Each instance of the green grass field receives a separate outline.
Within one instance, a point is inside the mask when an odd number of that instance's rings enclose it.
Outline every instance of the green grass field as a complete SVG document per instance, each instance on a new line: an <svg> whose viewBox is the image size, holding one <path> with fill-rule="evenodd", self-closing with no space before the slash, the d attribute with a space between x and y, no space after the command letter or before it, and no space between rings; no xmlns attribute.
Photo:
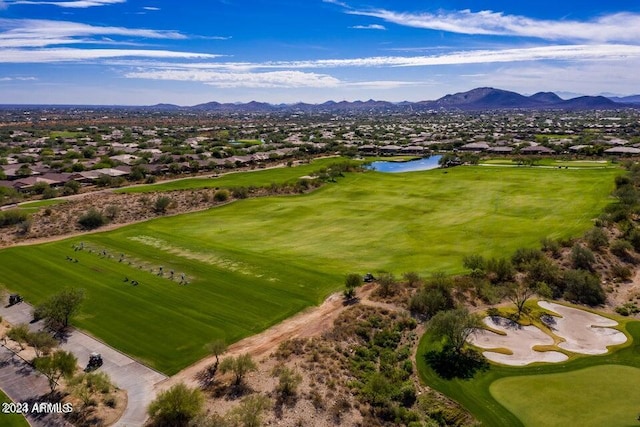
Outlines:
<svg viewBox="0 0 640 427"><path fill-rule="evenodd" d="M154 220L108 232L30 247L17 247L0 251L0 281L10 290L23 294L28 302L38 303L55 291L67 286L86 288L87 299L75 324L117 348L170 375L205 355L203 344L219 337L230 343L258 332L315 303L342 287L346 273L386 270L399 274L412 270L426 275L434 271L461 272L461 257L473 252L489 256L509 256L518 246L536 247L544 236L565 237L583 233L608 202L617 170L564 170L468 167L405 174L355 173L307 195L248 199L206 211ZM166 277L172 269L177 279L183 272L190 284L182 286ZM80 241L93 250L73 251ZM139 280L140 286L132 286L124 278ZM113 258L98 256L105 249ZM66 256L78 259L77 263L66 260ZM157 274L162 265L164 278Z"/></svg>
<svg viewBox="0 0 640 427"><path fill-rule="evenodd" d="M552 374L503 378L491 384L490 389L492 396L520 419L527 426L537 426L560 427L571 425L577 425L585 427L616 426L629 426L637 424L637 417L640 412L640 395L637 391L637 387L640 382L640 368L618 365L600 365L561 374Z"/></svg>
<svg viewBox="0 0 640 427"><path fill-rule="evenodd" d="M512 427L565 426L569 425L592 426L626 427L638 424L636 419L640 411L640 398L636 390L640 375L640 322L634 321L624 324L632 339L617 350L607 355L577 357L568 362L553 364L534 364L524 367L510 367L492 364L488 371L480 373L470 380L443 380L425 363L424 354L437 345L428 334L423 335L417 354L417 363L420 376L425 383L457 401L479 419L483 426L500 427Z"/></svg>
<svg viewBox="0 0 640 427"><path fill-rule="evenodd" d="M228 173L215 178L204 178L200 177L188 178L162 183L134 186L121 189L116 192L121 193L137 193L163 191L182 190L206 188L225 188L247 186L267 186L273 183L279 184L283 183L296 182L300 177L309 175L319 170L337 162L343 162L347 159L334 157L328 158L317 159L308 164L292 167L287 167L264 169L259 169L249 172L238 172Z"/></svg>
<svg viewBox="0 0 640 427"><path fill-rule="evenodd" d="M535 166L557 167L582 168L616 168L619 166L609 161L603 160L560 160L549 158L541 159L536 162ZM481 164L490 165L501 165L518 167L517 162L515 162L511 159L505 158L500 158L498 159L488 159L479 161ZM529 167L527 166L519 166L522 167Z"/></svg>
<svg viewBox="0 0 640 427"><path fill-rule="evenodd" d="M0 412L0 425L4 427L29 427L29 424L25 418L25 417L19 414L11 413L4 413ZM2 409L1 406L4 403L12 403L11 399L0 389L0 409Z"/></svg>

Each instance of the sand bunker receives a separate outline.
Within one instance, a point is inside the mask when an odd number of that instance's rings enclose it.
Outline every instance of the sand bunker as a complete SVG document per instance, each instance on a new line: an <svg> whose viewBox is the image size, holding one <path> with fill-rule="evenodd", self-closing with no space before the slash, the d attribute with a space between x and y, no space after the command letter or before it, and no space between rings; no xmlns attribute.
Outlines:
<svg viewBox="0 0 640 427"><path fill-rule="evenodd" d="M469 343L487 350L482 353L488 359L498 363L515 366L522 366L536 362L546 362L555 363L564 361L568 359L567 355L556 351L535 351L534 347L540 345L554 345L554 339L540 329L534 326L521 326L507 318L497 317L485 317L484 323L491 328L507 335L503 335L487 330L478 330L469 337ZM572 352L591 355L607 353L609 346L621 344L627 341L626 335L610 327L618 325L616 321L586 311L549 302L539 302L540 306L563 317L547 316L542 320L554 333L566 341L557 344L559 348ZM500 348L510 350L513 354L509 355L492 351Z"/></svg>
<svg viewBox="0 0 640 427"><path fill-rule="evenodd" d="M607 347L623 343L627 341L625 334L609 327L618 325L616 321L586 311L549 302L539 302L538 304L543 308L561 315L563 317L553 317L547 324L554 333L567 341L558 344L560 348L577 353L594 355L607 353Z"/></svg>
<svg viewBox="0 0 640 427"><path fill-rule="evenodd" d="M487 330L479 330L472 334L469 339L472 344L478 347L487 349L506 348L514 353L510 355L489 351L482 352L486 358L497 363L515 366L522 366L536 362L561 362L569 359L565 354L554 351L541 352L532 349L538 345L553 345L554 339L535 326L522 326L510 320L500 317L486 317L483 322L493 329L507 333L503 335Z"/></svg>

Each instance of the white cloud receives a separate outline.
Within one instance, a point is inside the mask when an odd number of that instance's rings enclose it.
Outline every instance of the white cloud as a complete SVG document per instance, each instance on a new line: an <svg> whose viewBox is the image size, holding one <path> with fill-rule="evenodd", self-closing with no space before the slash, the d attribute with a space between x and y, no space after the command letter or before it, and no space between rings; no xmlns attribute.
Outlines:
<svg viewBox="0 0 640 427"><path fill-rule="evenodd" d="M51 5L66 8L85 8L101 6L106 6L114 4L125 3L127 0L83 0L61 1L42 1L20 0L15 1L5 2L8 5L18 4L23 5Z"/></svg>
<svg viewBox="0 0 640 427"><path fill-rule="evenodd" d="M143 7L144 10L153 11L157 11L161 10L160 8L156 7Z"/></svg>
<svg viewBox="0 0 640 427"><path fill-rule="evenodd" d="M281 71L257 73L245 72L223 72L203 70L187 70L166 69L162 70L138 71L126 73L125 77L130 78L198 82L217 87L226 88L300 88L307 87L318 88L337 87L341 82L337 79L328 75L295 71Z"/></svg>
<svg viewBox="0 0 640 427"><path fill-rule="evenodd" d="M594 95L604 92L615 92L627 94L637 93L637 89L640 85L640 75L637 71L640 67L640 58L628 61L616 62L605 61L576 64L537 64L533 66L529 64L506 64L485 74L471 77L468 83L472 86L495 86L505 88L511 88L520 92L533 93L543 89L558 92L566 91Z"/></svg>
<svg viewBox="0 0 640 427"><path fill-rule="evenodd" d="M378 24L372 24L368 25L358 25L349 27L349 28L354 29L373 30L385 30L387 29L383 26Z"/></svg>
<svg viewBox="0 0 640 427"><path fill-rule="evenodd" d="M542 20L516 15L507 15L501 12L496 12L489 10L474 12L469 10L451 11L443 11L436 13L410 13L396 12L383 9L373 10L349 10L345 13L378 18L388 22L404 26L464 34L532 37L550 40L572 40L602 42L636 42L640 37L640 14L626 12L607 15L586 21L564 20Z"/></svg>
<svg viewBox="0 0 640 427"><path fill-rule="evenodd" d="M217 57L217 55L198 53L161 50L121 49L82 49L62 48L60 49L0 49L0 63L39 63L62 62L71 62L115 58L133 57L156 58L191 59L208 59Z"/></svg>
<svg viewBox="0 0 640 427"><path fill-rule="evenodd" d="M349 8L351 7L347 4L341 1L337 0L322 0L324 4L325 3L334 4L345 8Z"/></svg>
<svg viewBox="0 0 640 427"><path fill-rule="evenodd" d="M34 81L38 80L37 78L33 77L22 77L18 76L20 77L0 77L0 82L15 81Z"/></svg>
<svg viewBox="0 0 640 427"><path fill-rule="evenodd" d="M187 39L187 36L175 31L127 28L123 27L104 27L66 21L40 20L22 19L24 20L0 19L0 30L4 30L0 35L0 40L24 40L26 41L36 39L42 40L77 37L106 36L120 36L137 37L155 39Z"/></svg>
<svg viewBox="0 0 640 427"><path fill-rule="evenodd" d="M240 62L221 62L171 63L141 63L137 61L119 61L117 65L128 66L136 66L179 69L190 69L240 71L279 69L319 69L361 67L420 67L453 65L546 61L602 61L607 60L622 63L631 59L640 58L640 46L620 44L604 44L602 45L557 45L537 47L494 50L476 50L453 52L438 55L418 56L387 56L341 59L325 59L298 61L280 61L256 63Z"/></svg>

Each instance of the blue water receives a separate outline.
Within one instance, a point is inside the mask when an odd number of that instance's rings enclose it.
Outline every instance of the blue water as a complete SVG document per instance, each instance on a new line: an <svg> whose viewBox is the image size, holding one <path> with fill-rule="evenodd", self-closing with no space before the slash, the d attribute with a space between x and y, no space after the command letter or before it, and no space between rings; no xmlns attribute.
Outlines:
<svg viewBox="0 0 640 427"><path fill-rule="evenodd" d="M369 168L380 172L397 173L435 169L439 167L438 162L442 156L437 155L422 159L402 162L400 161L377 161L370 164Z"/></svg>

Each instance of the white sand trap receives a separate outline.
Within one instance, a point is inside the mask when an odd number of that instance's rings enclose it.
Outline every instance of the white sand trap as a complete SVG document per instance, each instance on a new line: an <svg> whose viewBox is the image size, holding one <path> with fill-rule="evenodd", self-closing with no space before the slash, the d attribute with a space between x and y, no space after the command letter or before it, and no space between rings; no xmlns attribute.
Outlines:
<svg viewBox="0 0 640 427"><path fill-rule="evenodd" d="M609 327L618 325L617 321L579 309L564 306L559 304L542 301L538 303L540 307L558 314L563 317L553 317L554 323L547 324L556 335L565 339L566 341L559 344L560 348L577 353L594 355L607 353L607 347L614 345L621 344L627 341L625 334Z"/></svg>
<svg viewBox="0 0 640 427"><path fill-rule="evenodd" d="M521 326L507 319L500 317L487 317L482 321L493 329L505 332L505 336L486 330L478 330L469 337L469 342L478 347L488 349L507 348L514 353L510 355L489 351L482 352L484 356L494 362L514 366L522 366L537 362L545 362L556 363L569 359L565 354L553 351L541 352L532 349L537 345L550 345L554 344L554 339L535 326Z"/></svg>

